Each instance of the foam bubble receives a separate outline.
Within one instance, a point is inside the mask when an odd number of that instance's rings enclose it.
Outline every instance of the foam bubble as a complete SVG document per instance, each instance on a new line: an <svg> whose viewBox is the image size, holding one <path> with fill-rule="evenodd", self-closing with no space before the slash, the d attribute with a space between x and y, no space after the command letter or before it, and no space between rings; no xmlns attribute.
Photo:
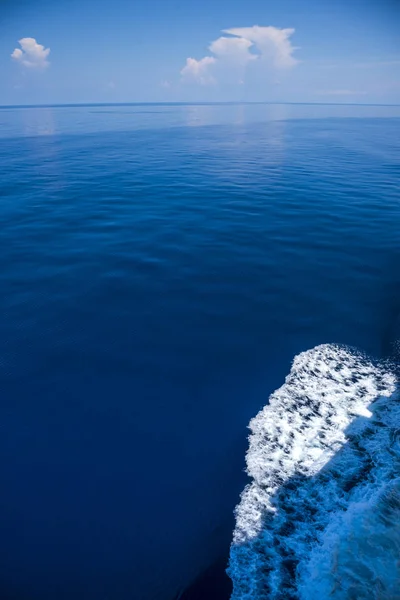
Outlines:
<svg viewBox="0 0 400 600"><path fill-rule="evenodd" d="M349 514L352 506L369 505L399 472L400 448L398 437L400 418L400 404L395 394L396 377L389 368L375 363L359 353L333 345L322 345L297 356L284 385L271 396L269 403L250 423L251 434L246 468L253 481L245 488L236 511L236 520L228 572L234 584L232 600L285 599L311 600L308 582L313 581L313 589L317 590L316 581L322 578L315 565L322 564L320 552L327 558L324 576L334 570L331 562L341 543L329 533L334 528L336 532L345 531L343 515ZM326 595L317 592L319 600Z"/></svg>

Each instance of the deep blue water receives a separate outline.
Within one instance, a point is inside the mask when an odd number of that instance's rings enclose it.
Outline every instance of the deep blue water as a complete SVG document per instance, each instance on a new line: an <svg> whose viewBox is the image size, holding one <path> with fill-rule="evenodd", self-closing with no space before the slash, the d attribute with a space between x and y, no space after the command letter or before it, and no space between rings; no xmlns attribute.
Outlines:
<svg viewBox="0 0 400 600"><path fill-rule="evenodd" d="M380 356L392 318L400 308L400 108L340 106L144 106L0 109L0 442L2 491L0 497L0 597L27 600L170 600L213 562L228 554L233 524L232 511L242 487L247 424L285 377L295 354L321 343L345 343Z"/></svg>

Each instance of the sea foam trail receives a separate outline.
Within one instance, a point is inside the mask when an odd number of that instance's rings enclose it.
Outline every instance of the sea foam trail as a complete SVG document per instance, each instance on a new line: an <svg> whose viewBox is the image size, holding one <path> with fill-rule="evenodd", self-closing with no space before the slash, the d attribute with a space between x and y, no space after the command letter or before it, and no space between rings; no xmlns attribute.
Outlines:
<svg viewBox="0 0 400 600"><path fill-rule="evenodd" d="M228 572L233 582L232 600L320 600L324 598L398 600L400 574L399 555L400 489L400 402L395 392L396 378L389 366L376 363L349 349L332 345L322 345L297 356L283 386L271 395L269 403L250 423L251 434L246 468L252 481L244 490L236 510L236 520Z"/></svg>

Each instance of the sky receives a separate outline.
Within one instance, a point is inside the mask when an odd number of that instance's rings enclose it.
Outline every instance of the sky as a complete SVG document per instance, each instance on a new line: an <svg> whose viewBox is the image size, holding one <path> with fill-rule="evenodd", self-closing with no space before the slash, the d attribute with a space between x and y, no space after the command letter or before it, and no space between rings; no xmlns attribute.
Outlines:
<svg viewBox="0 0 400 600"><path fill-rule="evenodd" d="M357 103L400 104L400 0L56 0L0 0L0 105L112 102L223 102L227 101Z"/></svg>

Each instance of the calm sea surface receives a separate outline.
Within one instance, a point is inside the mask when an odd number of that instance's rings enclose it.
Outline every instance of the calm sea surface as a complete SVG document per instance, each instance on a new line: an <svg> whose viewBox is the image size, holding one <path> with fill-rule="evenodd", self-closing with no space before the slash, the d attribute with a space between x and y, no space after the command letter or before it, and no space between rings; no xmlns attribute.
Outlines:
<svg viewBox="0 0 400 600"><path fill-rule="evenodd" d="M295 354L321 343L337 342L355 346L373 355L382 355L390 324L400 305L400 108L341 106L224 106L141 105L40 108L4 108L0 110L0 451L1 463L0 530L0 597L5 600L171 600L207 567L228 553L233 523L232 511L245 480L243 472L248 422L266 402L271 391L282 383Z"/></svg>

